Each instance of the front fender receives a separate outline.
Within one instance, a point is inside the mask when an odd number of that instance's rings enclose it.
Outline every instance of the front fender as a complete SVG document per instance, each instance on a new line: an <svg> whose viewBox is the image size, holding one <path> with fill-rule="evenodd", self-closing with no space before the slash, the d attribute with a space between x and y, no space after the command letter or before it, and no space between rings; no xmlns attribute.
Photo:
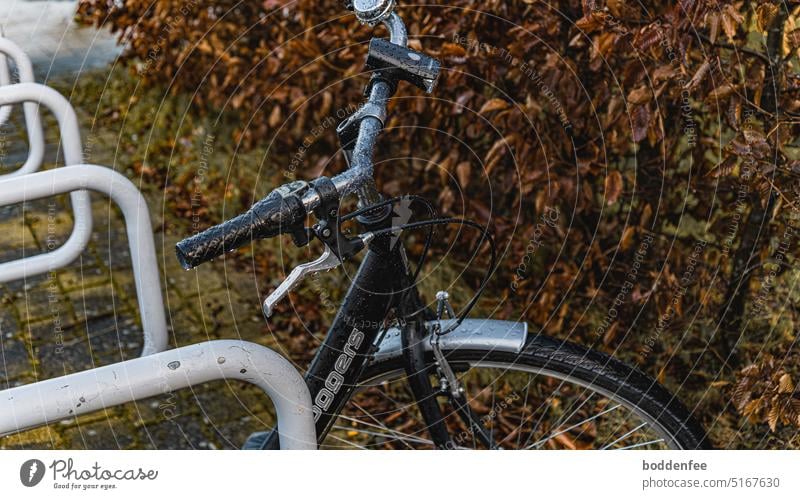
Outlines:
<svg viewBox="0 0 800 499"><path fill-rule="evenodd" d="M456 329L441 337L440 342L443 351L449 351L461 349L467 350L471 349L520 353L527 341L528 327L527 323L521 322L506 321L478 318L480 319L465 319ZM380 362L397 358L402 356L402 349L401 332L399 328L393 327L388 329L374 357L374 362ZM423 341L426 351L432 350L431 335L435 321L430 321L425 324L428 333ZM446 329L452 320L441 320L442 329Z"/></svg>

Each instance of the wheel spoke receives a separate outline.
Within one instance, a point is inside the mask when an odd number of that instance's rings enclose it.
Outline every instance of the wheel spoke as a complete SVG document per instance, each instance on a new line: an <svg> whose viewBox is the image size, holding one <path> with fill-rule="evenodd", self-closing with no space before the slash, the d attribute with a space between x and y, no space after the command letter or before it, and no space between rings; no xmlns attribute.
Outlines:
<svg viewBox="0 0 800 499"><path fill-rule="evenodd" d="M536 442L530 446L525 448L528 449L538 447L550 440L560 435L568 432L573 429L596 419L603 415L615 410L622 406L618 404L610 408L606 409L595 415L585 419L566 428L554 434L551 434L543 439ZM573 413L577 412L580 407Z"/></svg>
<svg viewBox="0 0 800 499"><path fill-rule="evenodd" d="M420 444L433 445L432 441L407 435L399 436L400 434L391 430L386 433L367 430L355 427L349 427L338 425L336 425L332 428L347 431L354 431L361 434L385 438L390 437L395 440L405 441ZM362 424L364 422L358 422Z"/></svg>
<svg viewBox="0 0 800 499"><path fill-rule="evenodd" d="M629 436L640 429L648 425L649 423L645 422L616 439L612 442L602 447L600 450L605 450L628 437Z"/></svg>
<svg viewBox="0 0 800 499"><path fill-rule="evenodd" d="M374 421L375 421L376 425L370 425L378 428L390 433L396 436L416 438L412 435L405 434L396 430L391 429L382 423L364 408L358 404L354 402L353 405L362 412L369 418ZM398 439L410 449L414 449L402 438ZM361 423L366 425L365 421L358 420L354 418L350 418L353 420ZM347 416L339 416L345 418Z"/></svg>
<svg viewBox="0 0 800 499"><path fill-rule="evenodd" d="M545 417L549 411L552 406L553 402L553 398L548 398L547 403L544 405L544 409L536 422L536 424L529 434L521 448L526 448L529 444L539 429ZM535 413L531 413L531 418L532 418ZM520 446L516 447L520 449Z"/></svg>
<svg viewBox="0 0 800 499"><path fill-rule="evenodd" d="M398 430L392 429L382 424L374 424L355 418L344 415L340 415L341 418L351 422L359 424L372 428L385 431L384 436L388 434L400 440L411 441L418 441L419 443L423 443L433 445L432 441L419 436L405 433Z"/></svg>
<svg viewBox="0 0 800 499"><path fill-rule="evenodd" d="M496 362L481 357L455 364L456 374L463 384L465 401L471 406L472 417L481 420L487 434L498 448L536 449L563 448L577 449L588 448L612 450L647 448L671 448L683 440L680 436L667 431L658 413L625 401L619 396L622 385L616 390L599 387L596 379L582 380L567 366L560 370L546 369L515 361L510 363ZM402 370L393 370L364 383L370 389L359 391L365 397L349 401L345 413L339 415L328 443L340 448L340 442L359 449L372 448L412 449L435 446L410 392ZM483 448L483 439L465 427L459 411L447 409L443 415L445 425L458 448Z"/></svg>
<svg viewBox="0 0 800 499"><path fill-rule="evenodd" d="M333 439L344 443L351 447L353 447L357 448L361 450L369 450L367 448L349 440L344 439L337 436L329 433L328 436L329 437Z"/></svg>
<svg viewBox="0 0 800 499"><path fill-rule="evenodd" d="M528 398L530 390L530 386L533 380L533 378L529 375L529 380L526 385L524 397L524 403L522 411L523 415L527 412L528 402ZM522 435L523 435L522 428L528 418L525 416L521 422L518 429L518 433L516 445L517 450L520 446Z"/></svg>
<svg viewBox="0 0 800 499"><path fill-rule="evenodd" d="M571 411L568 416L560 418L552 428L555 430L562 426L565 422L570 420L592 397L595 393L592 393L578 405L578 407ZM533 438L540 426L546 413L543 413L540 417L535 428L531 432L523 447L526 449L530 448L529 443ZM554 399L551 396L548 402L548 407L551 406ZM563 380L562 383L559 387L563 386ZM576 400L572 405L578 402ZM531 445L537 445L535 443Z"/></svg>

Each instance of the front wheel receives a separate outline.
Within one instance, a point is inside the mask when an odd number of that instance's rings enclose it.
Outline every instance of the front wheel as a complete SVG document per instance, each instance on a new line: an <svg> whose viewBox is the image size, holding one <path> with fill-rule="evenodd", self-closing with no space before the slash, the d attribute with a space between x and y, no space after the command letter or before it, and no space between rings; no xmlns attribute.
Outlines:
<svg viewBox="0 0 800 499"><path fill-rule="evenodd" d="M483 350L453 350L445 354L460 381L471 409L490 434L496 448L513 449L701 449L709 447L705 433L678 399L650 377L602 353L542 335L531 336L520 354ZM375 362L366 369L359 390L348 403L320 448L432 448L433 444L407 384L400 358ZM481 442L445 398L441 396L442 411L451 436L450 445L457 448L483 448ZM433 366L434 359L429 354L428 365Z"/></svg>

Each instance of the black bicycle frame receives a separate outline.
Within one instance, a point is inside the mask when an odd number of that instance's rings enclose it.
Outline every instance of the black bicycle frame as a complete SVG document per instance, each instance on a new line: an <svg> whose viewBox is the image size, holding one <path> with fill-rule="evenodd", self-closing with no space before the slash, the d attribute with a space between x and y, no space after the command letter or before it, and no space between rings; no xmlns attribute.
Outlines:
<svg viewBox="0 0 800 499"><path fill-rule="evenodd" d="M322 441L339 413L357 385L358 380L371 356L376 339L384 327L384 320L395 303L402 286L402 276L407 270L400 253L399 246L393 249L388 247L388 238L371 245L347 293L336 317L323 343L319 349L306 375L306 379L312 397L318 440Z"/></svg>
<svg viewBox="0 0 800 499"><path fill-rule="evenodd" d="M377 346L376 341L385 327L385 320L394 307L404 319L413 315L416 329L411 332L404 327L403 339L406 368L412 390L436 445L443 447L448 439L441 412L436 404L436 394L430 383L421 348L406 348L406 342L418 343L422 333L422 319L431 318L422 304L414 283L410 282L409 269L402 244L393 236L386 234L375 238L371 243L336 316L305 377L312 397L318 443L324 440L334 421L355 389L361 376ZM352 131L347 128L337 129L352 172L355 176L364 170L371 171L371 163L376 139L383 127L383 121L367 113ZM386 102L396 91L399 75L391 71L376 71L371 82L368 102L385 110ZM379 213L366 215L358 220L367 231L374 231L390 227L392 220L392 209L388 208ZM373 182L360 188L360 204L370 205L379 199ZM276 450L279 446L277 431L272 430L260 448Z"/></svg>
<svg viewBox="0 0 800 499"><path fill-rule="evenodd" d="M399 298L409 292L416 296L416 289L407 289L409 270L404 256L402 244L388 235L376 237L371 243L336 316L305 377L312 397L318 442L323 441L336 417L352 394L364 369L371 357L378 336L384 328L384 321L392 308L397 306ZM268 449L278 449L277 431L272 431L261 448ZM372 230L385 227L390 220L388 216L380 221L365 228Z"/></svg>

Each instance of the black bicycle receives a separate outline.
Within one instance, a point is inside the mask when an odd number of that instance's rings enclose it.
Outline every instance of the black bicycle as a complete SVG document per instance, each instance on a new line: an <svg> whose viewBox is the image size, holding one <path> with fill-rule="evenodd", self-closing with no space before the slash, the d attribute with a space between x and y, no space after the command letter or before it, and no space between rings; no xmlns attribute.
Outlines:
<svg viewBox="0 0 800 499"><path fill-rule="evenodd" d="M645 448L697 449L709 447L705 433L678 399L647 375L600 352L539 334L530 334L525 323L468 318L495 266L494 240L485 228L472 221L453 218L437 218L431 204L415 195L383 200L374 183L372 155L386 119L386 104L402 80L432 92L441 67L435 59L407 47L407 30L396 12L394 0L356 0L347 4L364 24L385 24L391 39L372 39L366 65L372 73L364 105L336 128L350 168L331 178L292 182L277 189L244 214L180 242L175 251L186 270L255 240L290 234L298 247L318 238L325 246L321 258L297 267L264 302L264 313L269 318L276 304L308 275L332 269L365 250L361 264L330 328L307 373L320 448L359 448L622 449ZM491 260L479 289L457 315L445 291L437 293L435 307L427 307L415 287L436 225L457 224L480 232L480 246L489 250ZM400 235L413 229L427 232L425 248L416 266L409 265ZM253 434L244 448L277 448L277 433L273 431ZM395 224L398 203L428 214L424 219ZM356 194L359 208L348 214L339 213L343 197ZM341 225L354 219L364 231L358 236L345 235ZM317 220L310 228L305 225L310 214Z"/></svg>

